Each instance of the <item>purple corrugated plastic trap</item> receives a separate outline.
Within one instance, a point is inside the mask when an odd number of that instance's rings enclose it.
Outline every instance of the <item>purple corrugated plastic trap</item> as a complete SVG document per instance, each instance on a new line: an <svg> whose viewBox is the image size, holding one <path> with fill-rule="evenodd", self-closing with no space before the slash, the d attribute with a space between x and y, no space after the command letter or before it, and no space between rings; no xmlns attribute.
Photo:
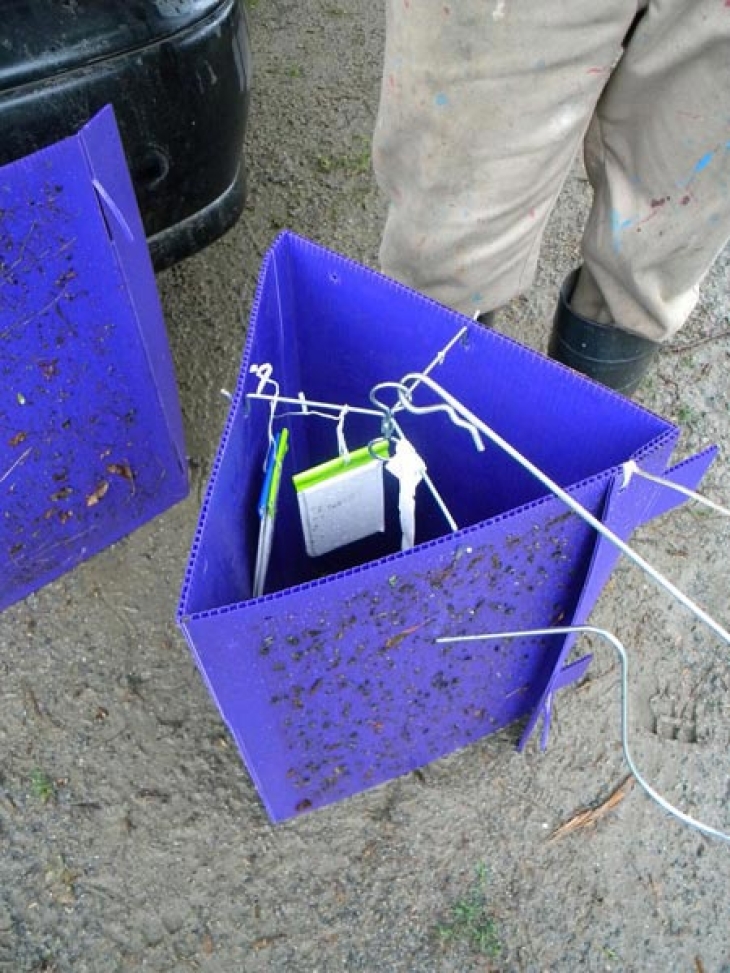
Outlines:
<svg viewBox="0 0 730 973"><path fill-rule="evenodd" d="M2 168L0 188L0 609L6 607L130 532L183 497L188 490L181 418L169 349L145 237L112 110L104 109L77 135Z"/></svg>
<svg viewBox="0 0 730 973"><path fill-rule="evenodd" d="M283 395L368 407L371 387L424 367L466 324L466 333L433 375L440 383L623 538L649 518L679 504L678 495L635 476L621 491L622 463L634 458L647 470L695 486L714 456L711 450L669 471L666 465L680 433L673 425L510 340L485 329L362 266L289 233L281 235L264 260L238 385L200 518L181 597L178 617L198 664L274 821L332 802L406 772L523 718L529 733L542 715L547 726L554 692L583 674L589 659L566 664L572 641L563 636L467 645L436 645L436 637L576 623L586 619L617 557L617 550L494 445L477 453L470 437L441 414L417 417L401 411L397 416L461 529L452 533L423 485L417 497L417 547L400 553L397 517L391 515L385 532L317 559L307 557L290 475L336 455L334 423L288 415L291 448L286 460L266 596L251 598L258 530L257 501L267 447L268 403L245 398L258 386L249 366L269 362ZM351 449L364 444L380 433L376 419L349 414L345 430Z"/></svg>

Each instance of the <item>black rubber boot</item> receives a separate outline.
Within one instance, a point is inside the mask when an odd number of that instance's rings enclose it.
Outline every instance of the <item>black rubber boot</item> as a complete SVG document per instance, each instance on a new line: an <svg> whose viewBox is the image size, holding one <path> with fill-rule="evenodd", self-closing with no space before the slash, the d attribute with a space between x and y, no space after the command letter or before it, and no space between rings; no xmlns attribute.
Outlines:
<svg viewBox="0 0 730 973"><path fill-rule="evenodd" d="M570 305L579 270L575 270L566 279L561 289L558 306L556 310L547 353L550 357L599 382L627 396L633 395L659 348L657 343L614 326L596 323L575 312Z"/></svg>

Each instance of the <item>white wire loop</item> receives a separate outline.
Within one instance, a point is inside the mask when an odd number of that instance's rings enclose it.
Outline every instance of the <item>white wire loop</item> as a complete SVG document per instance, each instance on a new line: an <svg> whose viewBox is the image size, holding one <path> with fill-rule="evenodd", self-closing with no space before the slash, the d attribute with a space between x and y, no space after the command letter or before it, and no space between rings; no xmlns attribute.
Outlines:
<svg viewBox="0 0 730 973"><path fill-rule="evenodd" d="M447 643L468 642L556 635L581 634L593 634L605 639L612 645L619 657L621 665L621 742L625 760L636 781L649 797L665 811L687 826L691 827L706 836L730 843L730 834L707 824L689 815L673 805L648 783L636 765L629 747L628 658L624 645L613 633L592 625L577 625L498 633L480 634L437 638L436 643Z"/></svg>

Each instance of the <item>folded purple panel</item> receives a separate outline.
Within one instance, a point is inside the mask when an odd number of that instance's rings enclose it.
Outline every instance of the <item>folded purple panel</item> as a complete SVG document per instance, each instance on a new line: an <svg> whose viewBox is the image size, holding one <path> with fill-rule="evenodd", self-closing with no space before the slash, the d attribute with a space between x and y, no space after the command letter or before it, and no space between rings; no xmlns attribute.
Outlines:
<svg viewBox="0 0 730 973"><path fill-rule="evenodd" d="M180 411L162 315L145 238L112 110L104 109L77 135L0 169L0 593L1 610L133 530L187 495L187 476Z"/></svg>
<svg viewBox="0 0 730 973"><path fill-rule="evenodd" d="M423 483L416 494L416 547L401 552L397 496L386 474L386 530L319 557L308 557L292 476L337 455L334 423L279 405L272 429L287 427L289 434L265 595L251 597L259 533L258 500L269 443L269 403L247 397L259 387L251 366L269 365L282 396L368 408L372 386L424 368L464 328L464 333L432 374L442 386L600 519L623 463L633 459L649 472L665 473L679 430L621 397L359 265L287 232L264 258L240 378L199 521L179 607L179 619L204 678L234 736L271 817L277 821L332 802L406 772L518 720L538 715L548 695L585 671L584 662L564 669L565 636L455 646L436 643L437 637L569 624L579 607L584 614L599 595L600 584L588 584L596 546L596 532L497 446L478 452L470 435L442 412L417 415L401 410L398 420L459 527L453 532ZM379 419L350 411L344 425L350 448L360 447L381 435ZM658 504L642 493L642 501L621 506L622 534L647 519Z"/></svg>

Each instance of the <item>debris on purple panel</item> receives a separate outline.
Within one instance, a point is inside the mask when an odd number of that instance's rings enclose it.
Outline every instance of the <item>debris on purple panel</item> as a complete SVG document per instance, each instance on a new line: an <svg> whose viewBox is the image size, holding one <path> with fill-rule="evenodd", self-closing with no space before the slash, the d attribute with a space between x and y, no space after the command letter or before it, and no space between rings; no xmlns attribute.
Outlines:
<svg viewBox="0 0 730 973"><path fill-rule="evenodd" d="M469 435L443 414L411 415L404 409L397 417L460 529L452 531L422 485L416 505L416 546L401 552L397 523L386 523L386 531L317 559L307 556L290 475L330 458L334 441L331 424L280 410L290 441L279 500L267 595L252 598L252 574L258 537L257 499L268 442L269 404L246 397L257 388L250 366L269 363L282 395L365 407L372 387L424 368L463 329L463 336L438 365L438 382L492 429L519 450L597 518L605 516L611 487L631 458L649 471L664 473L679 430L627 400L361 266L287 232L278 239L264 260L238 385L201 513L177 615L203 676L235 738L272 819L281 820L325 805L402 774L517 721L547 714L554 693L586 670L586 660L568 665L565 635L466 644L436 644L440 636L564 626L591 609L606 578L594 565L596 531L492 443L479 453ZM637 502L621 504L620 527L629 532L659 508L651 490ZM382 432L377 419L351 414L347 431L352 442L369 442Z"/></svg>
<svg viewBox="0 0 730 973"><path fill-rule="evenodd" d="M3 168L0 185L0 610L122 537L184 496L188 489L179 411L162 317L149 257L113 115L106 108L77 135ZM93 183L112 185L120 220L107 219Z"/></svg>

